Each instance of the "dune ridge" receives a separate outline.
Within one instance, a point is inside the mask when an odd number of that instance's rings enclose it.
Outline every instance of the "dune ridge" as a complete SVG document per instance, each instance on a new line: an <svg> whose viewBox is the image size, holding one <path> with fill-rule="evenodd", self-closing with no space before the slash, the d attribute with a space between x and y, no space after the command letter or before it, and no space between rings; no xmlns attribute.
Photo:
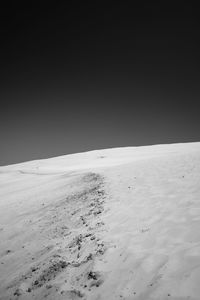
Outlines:
<svg viewBox="0 0 200 300"><path fill-rule="evenodd" d="M15 299L89 299L158 300L162 299L183 300L198 300L200 293L200 184L200 143L179 144L105 149L0 167L0 300Z"/></svg>

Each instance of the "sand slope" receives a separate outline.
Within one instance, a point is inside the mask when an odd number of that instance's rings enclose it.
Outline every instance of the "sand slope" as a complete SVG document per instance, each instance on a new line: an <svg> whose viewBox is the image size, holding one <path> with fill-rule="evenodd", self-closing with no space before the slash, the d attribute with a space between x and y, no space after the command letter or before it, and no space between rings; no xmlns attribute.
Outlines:
<svg viewBox="0 0 200 300"><path fill-rule="evenodd" d="M142 300L177 299L200 299L200 143L162 145L143 147L132 147L100 150L7 166L0 168L0 299L99 299L138 299Z"/></svg>

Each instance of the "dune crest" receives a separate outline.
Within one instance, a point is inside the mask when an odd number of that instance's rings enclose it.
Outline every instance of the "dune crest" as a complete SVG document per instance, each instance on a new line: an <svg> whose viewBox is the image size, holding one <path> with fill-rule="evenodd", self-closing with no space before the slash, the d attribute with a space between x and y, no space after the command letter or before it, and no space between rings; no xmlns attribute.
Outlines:
<svg viewBox="0 0 200 300"><path fill-rule="evenodd" d="M163 300L167 299L180 300L198 300L200 293L200 184L200 143L179 144L105 149L47 159L0 167L0 299L36 299L86 299Z"/></svg>

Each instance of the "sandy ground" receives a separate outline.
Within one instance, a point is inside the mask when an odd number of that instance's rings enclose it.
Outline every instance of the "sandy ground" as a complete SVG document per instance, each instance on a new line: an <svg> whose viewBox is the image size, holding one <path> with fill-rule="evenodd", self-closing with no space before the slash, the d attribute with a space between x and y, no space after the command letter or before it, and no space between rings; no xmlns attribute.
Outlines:
<svg viewBox="0 0 200 300"><path fill-rule="evenodd" d="M98 300L102 299L175 300L200 300L200 143L193 143L131 148L121 148L102 150L19 164L0 168L0 300L31 299L79 299Z"/></svg>

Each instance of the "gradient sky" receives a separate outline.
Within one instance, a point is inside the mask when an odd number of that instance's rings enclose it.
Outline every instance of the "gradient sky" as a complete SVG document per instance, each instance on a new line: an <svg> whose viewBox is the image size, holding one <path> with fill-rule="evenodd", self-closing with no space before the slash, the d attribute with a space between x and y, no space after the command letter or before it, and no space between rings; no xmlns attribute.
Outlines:
<svg viewBox="0 0 200 300"><path fill-rule="evenodd" d="M187 3L177 7L167 4L152 4L143 2L134 6L122 1L111 6L101 3L89 5L84 2L69 4L67 0L65 5L41 6L34 5L22 6L18 3L1 7L0 18L0 38L1 42L0 53L0 97L1 101L0 114L0 165L5 165L25 161L96 149L125 146L132 146L167 143L200 141L200 124L199 109L200 89L199 85L200 73L200 29L198 8Z"/></svg>

